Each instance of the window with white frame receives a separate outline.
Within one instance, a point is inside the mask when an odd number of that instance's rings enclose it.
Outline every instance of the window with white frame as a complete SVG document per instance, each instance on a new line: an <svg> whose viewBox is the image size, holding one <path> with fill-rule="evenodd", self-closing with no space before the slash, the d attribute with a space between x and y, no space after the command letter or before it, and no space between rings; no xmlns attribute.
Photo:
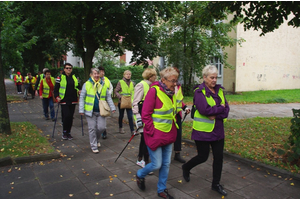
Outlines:
<svg viewBox="0 0 300 200"><path fill-rule="evenodd" d="M218 57L213 57L211 60L211 64L216 66L218 70L218 77L222 77L223 71L223 65Z"/></svg>

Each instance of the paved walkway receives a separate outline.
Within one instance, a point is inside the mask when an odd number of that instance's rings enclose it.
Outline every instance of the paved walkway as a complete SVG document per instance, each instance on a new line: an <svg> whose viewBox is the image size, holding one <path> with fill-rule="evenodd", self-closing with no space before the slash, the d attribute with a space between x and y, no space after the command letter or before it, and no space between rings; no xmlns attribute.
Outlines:
<svg viewBox="0 0 300 200"><path fill-rule="evenodd" d="M63 157L56 159L0 167L0 199L6 199L19 198L42 199L46 198L55 199L71 198L82 199L102 198L121 199L157 199L156 188L159 173L154 171L154 175L146 177L146 191L140 191L136 184L135 175L139 167L135 164L138 151L140 136L136 136L115 164L115 160L130 138L129 126L125 125L126 134L118 134L117 113L107 119L108 138L101 141L100 154L93 154L89 147L89 140L86 120L84 118L84 137L82 134L80 116L76 110L72 132L74 139L70 141L65 141L61 139L62 126L59 122L61 118L59 114L54 140L50 137L53 130L53 122L44 120L42 114L41 100L36 98L21 102L8 104L11 122L28 121L36 125L50 141L56 150L60 152ZM224 164L221 183L229 194L224 198L235 199L249 198L253 199L276 198L300 198L300 179L285 171L263 165L225 153ZM170 167L170 172L167 184L170 193L176 198L193 199L193 198L210 199L223 198L218 194L210 189L212 178L212 157L211 154L207 162L194 168L191 172L191 181L188 183L184 181L182 175L181 164L173 160ZM263 116L268 113L272 116L279 116L271 105L262 105L265 111L261 114L262 108L254 110L258 105L244 105L240 106L231 106L231 113L230 118L241 118L250 116L248 111ZM196 155L196 149L192 141L184 141L182 153L186 160ZM275 104L276 109L286 107L280 114L286 111L287 116L291 116L290 108L294 106L300 108L300 104ZM6 88L8 94L16 93L16 89L12 82L7 79Z"/></svg>

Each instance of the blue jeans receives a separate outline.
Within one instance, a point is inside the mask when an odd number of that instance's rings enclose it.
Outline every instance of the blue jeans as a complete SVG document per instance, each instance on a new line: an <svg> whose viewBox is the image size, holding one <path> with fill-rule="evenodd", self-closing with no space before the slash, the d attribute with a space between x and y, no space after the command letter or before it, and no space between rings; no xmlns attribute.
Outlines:
<svg viewBox="0 0 300 200"><path fill-rule="evenodd" d="M159 178L157 186L157 192L159 193L163 192L166 188L166 184L169 172L170 165L171 161L172 148L172 144L171 144L160 147L159 147L154 151L152 151L148 146L148 151L150 156L151 162L147 164L144 168L140 169L137 171L137 175L139 178L143 178L147 175L152 171L159 169Z"/></svg>
<svg viewBox="0 0 300 200"><path fill-rule="evenodd" d="M134 131L133 118L133 114L132 109L126 109L126 111L128 119L131 132ZM122 124L123 119L124 115L125 109L121 109L120 107L120 103L118 103L119 113L119 128L122 128L123 127Z"/></svg>
<svg viewBox="0 0 300 200"><path fill-rule="evenodd" d="M45 118L48 118L49 116L49 112L48 107L50 107L50 111L51 119L54 119L55 117L54 105L52 97L50 98L43 98L42 100L43 110Z"/></svg>

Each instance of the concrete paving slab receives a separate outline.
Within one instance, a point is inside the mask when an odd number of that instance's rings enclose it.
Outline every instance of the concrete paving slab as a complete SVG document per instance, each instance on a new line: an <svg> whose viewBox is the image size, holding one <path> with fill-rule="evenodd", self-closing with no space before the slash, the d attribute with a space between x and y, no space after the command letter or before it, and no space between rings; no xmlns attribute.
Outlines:
<svg viewBox="0 0 300 200"><path fill-rule="evenodd" d="M103 198L128 199L140 198L151 199L159 199L157 192L158 171L151 176L146 176L146 191L141 191L137 186L135 177L136 171L141 168L136 165L136 161L140 137L136 136L115 164L115 160L128 141L131 137L128 124L124 123L126 134L120 134L118 129L118 112L107 119L107 128L108 136L106 140L100 139L101 145L99 154L93 154L90 147L86 120L83 116L84 136L82 136L81 118L78 114L78 105L75 112L72 133L74 140L66 141L61 139L62 127L60 121L60 109L55 131L55 138L48 141L64 156L55 160L40 161L10 166L0 167L0 198L8 199L15 198L50 199L72 198L81 199ZM252 198L300 198L300 179L285 171L274 167L267 168L260 164L225 152L221 183L229 194L226 198L234 199ZM211 190L212 170L212 154L207 161L191 170L191 180L188 184L183 180L181 168L182 163L173 160L173 152L170 168L169 178L167 184L170 194L177 198L190 198L220 199L221 195ZM8 104L11 121L28 121L36 125L43 135L52 135L54 122L43 120L43 114L41 100L37 98L29 101ZM232 105L229 118L238 118L262 116L291 116L291 108L300 108L300 104L283 104L259 105ZM183 141L181 154L187 161L198 153L193 141ZM9 85L11 91L15 92L15 85L5 82ZM17 185L12 189L10 183ZM94 194L100 190L99 196ZM186 120L190 120L188 115ZM12 171L8 172L11 167Z"/></svg>

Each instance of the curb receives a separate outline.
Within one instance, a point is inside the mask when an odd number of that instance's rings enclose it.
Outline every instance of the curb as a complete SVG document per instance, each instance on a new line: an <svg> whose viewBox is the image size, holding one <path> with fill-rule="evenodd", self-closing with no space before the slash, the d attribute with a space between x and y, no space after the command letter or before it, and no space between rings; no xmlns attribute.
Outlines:
<svg viewBox="0 0 300 200"><path fill-rule="evenodd" d="M56 159L61 157L60 153L56 152L47 154L42 154L36 155L23 157L15 158L10 157L10 156L3 158L0 159L0 167L6 166L10 165L21 164L32 162L43 161L47 160Z"/></svg>
<svg viewBox="0 0 300 200"><path fill-rule="evenodd" d="M259 170L264 170L277 175L282 175L290 177L294 178L292 179L300 180L300 174L296 174L283 169L280 169L276 167L268 165L265 164L260 162L251 160L246 158L241 157L241 156L224 151L224 156L235 160L238 162L244 163L245 164L249 164L252 168L252 166L255 168L259 168ZM195 145L195 143L191 140L185 139L183 139L181 140L189 144Z"/></svg>

